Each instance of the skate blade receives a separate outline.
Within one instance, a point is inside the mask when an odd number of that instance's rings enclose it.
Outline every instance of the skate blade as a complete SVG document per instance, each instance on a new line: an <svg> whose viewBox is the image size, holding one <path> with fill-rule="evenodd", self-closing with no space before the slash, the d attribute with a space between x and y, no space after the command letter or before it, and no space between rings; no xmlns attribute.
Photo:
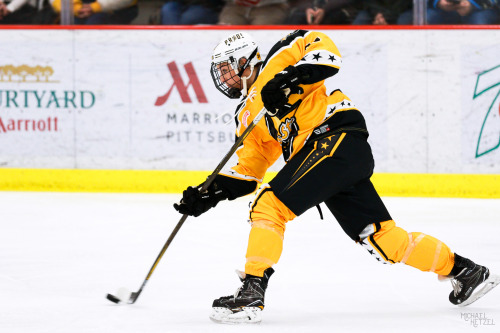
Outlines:
<svg viewBox="0 0 500 333"><path fill-rule="evenodd" d="M262 310L257 307L244 307L241 311L233 313L232 311L226 308L218 307L220 308L212 308L213 310L209 318L213 321L217 323L224 324L260 324L262 319L261 314Z"/></svg>
<svg viewBox="0 0 500 333"><path fill-rule="evenodd" d="M496 275L490 275L489 278L484 281L483 284L482 288L478 291L473 293L467 300L460 304L458 304L459 307L463 307L469 305L473 303L482 297L487 293L497 286L500 282L500 276Z"/></svg>

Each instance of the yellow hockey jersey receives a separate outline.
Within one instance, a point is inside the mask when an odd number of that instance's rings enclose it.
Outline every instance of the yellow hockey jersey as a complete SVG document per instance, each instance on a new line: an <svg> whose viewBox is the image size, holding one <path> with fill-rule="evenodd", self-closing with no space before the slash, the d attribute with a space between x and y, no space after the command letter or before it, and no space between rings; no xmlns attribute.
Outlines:
<svg viewBox="0 0 500 333"><path fill-rule="evenodd" d="M351 100L338 89L327 96L323 77L319 81L300 85L303 90L303 94L293 94L289 96L289 103L293 104L300 99L302 100L298 108L281 119L267 115L256 126L237 151L238 159L238 164L222 174L230 177L261 182L268 168L283 154L285 161L288 161L299 152L304 145L319 138L341 131L360 131L367 134L364 119ZM236 136L240 136L263 107L260 91L265 84L286 67L290 65L299 66L303 65L320 67L312 67L320 72L326 68L322 66L333 67L337 72L342 62L341 56L336 46L326 34L314 31L297 30L285 37L273 46L262 65L256 81L249 87L247 95L238 106L235 113L236 129Z"/></svg>

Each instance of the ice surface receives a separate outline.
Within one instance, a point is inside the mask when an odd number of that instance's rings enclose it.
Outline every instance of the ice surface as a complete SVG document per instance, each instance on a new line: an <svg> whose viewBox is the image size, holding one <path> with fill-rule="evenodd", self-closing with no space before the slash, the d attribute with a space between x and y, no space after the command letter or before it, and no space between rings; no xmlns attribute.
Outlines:
<svg viewBox="0 0 500 333"><path fill-rule="evenodd" d="M121 286L136 292L180 216L172 207L179 195L0 192L0 332L128 333L185 332L404 332L500 332L500 287L469 307L459 308L448 303L449 283L439 283L434 274L421 272L405 265L381 265L347 237L324 206L325 220L321 221L315 208L288 224L282 257L269 284L262 325L230 326L216 324L208 320L212 299L231 294L240 285L234 269L243 269L249 226L246 222L250 197L222 203L215 209L198 218L189 218L167 251L136 304L118 306L105 299L106 293L115 293ZM496 273L500 273L500 200L401 198L383 198L397 224L409 231L420 231L439 238L460 254L488 266Z"/></svg>

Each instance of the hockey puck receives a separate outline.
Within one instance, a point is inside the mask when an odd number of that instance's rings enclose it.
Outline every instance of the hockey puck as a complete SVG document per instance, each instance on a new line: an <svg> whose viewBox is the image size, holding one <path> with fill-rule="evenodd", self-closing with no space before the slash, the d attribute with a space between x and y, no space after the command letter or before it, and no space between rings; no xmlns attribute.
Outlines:
<svg viewBox="0 0 500 333"><path fill-rule="evenodd" d="M121 300L113 295L109 294L107 294L106 298L110 301L115 303L118 304L119 304Z"/></svg>

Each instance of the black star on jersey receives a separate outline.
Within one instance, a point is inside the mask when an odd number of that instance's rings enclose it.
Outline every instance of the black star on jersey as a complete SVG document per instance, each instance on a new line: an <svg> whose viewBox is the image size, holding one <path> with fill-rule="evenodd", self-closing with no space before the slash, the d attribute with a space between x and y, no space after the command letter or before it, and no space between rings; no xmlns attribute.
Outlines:
<svg viewBox="0 0 500 333"><path fill-rule="evenodd" d="M318 36L314 41L313 43L315 43L321 41L321 40ZM308 43L307 45L306 43L305 50L311 46L311 43Z"/></svg>
<svg viewBox="0 0 500 333"><path fill-rule="evenodd" d="M330 57L329 55L329 60L333 62L337 59L332 55Z"/></svg>
<svg viewBox="0 0 500 333"><path fill-rule="evenodd" d="M319 61L320 58L322 58L320 55L320 53L315 54L313 55L313 59Z"/></svg>

